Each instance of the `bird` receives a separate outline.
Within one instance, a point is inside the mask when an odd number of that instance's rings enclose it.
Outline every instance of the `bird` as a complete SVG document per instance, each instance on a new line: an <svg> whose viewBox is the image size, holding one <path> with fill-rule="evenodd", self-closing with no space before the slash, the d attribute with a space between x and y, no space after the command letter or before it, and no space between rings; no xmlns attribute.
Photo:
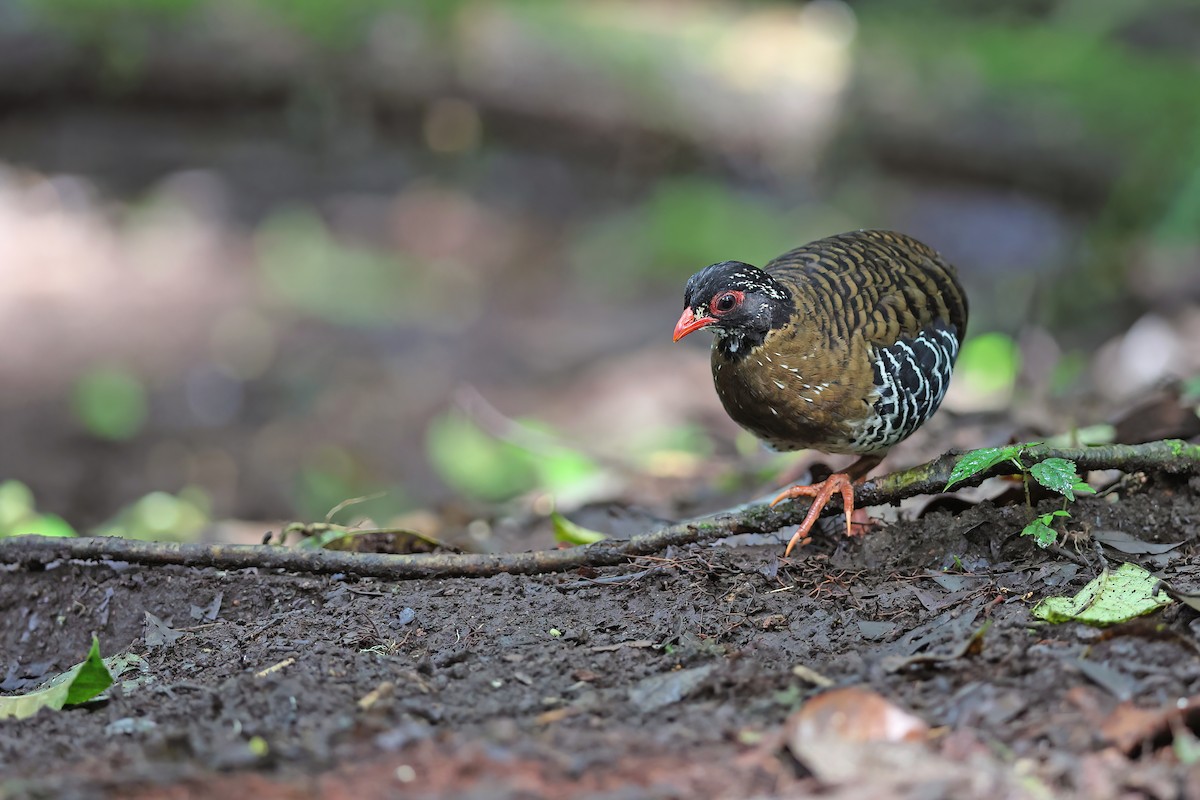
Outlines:
<svg viewBox="0 0 1200 800"><path fill-rule="evenodd" d="M834 493L842 495L848 536L853 536L854 485L881 462L886 451L912 434L934 414L944 398L967 327L968 302L955 268L931 247L905 234L886 230L858 230L829 236L786 252L760 268L738 261L721 261L699 270L686 283L683 312L674 329L675 342L703 328L712 332L711 367L716 393L730 417L772 449L783 451L807 449L860 456L851 466L814 485L795 485L778 494L771 506L796 497L813 497L808 514L785 548L785 558L807 535Z"/></svg>

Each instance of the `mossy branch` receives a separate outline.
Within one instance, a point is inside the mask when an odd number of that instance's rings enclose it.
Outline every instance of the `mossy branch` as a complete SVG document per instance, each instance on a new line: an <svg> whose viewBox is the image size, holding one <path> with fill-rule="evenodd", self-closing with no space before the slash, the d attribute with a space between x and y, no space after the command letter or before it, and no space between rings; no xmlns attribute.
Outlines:
<svg viewBox="0 0 1200 800"><path fill-rule="evenodd" d="M668 547L718 539L736 534L773 532L802 521L808 504L792 502L773 509L763 504L752 504L666 527L624 540L609 540L576 548L507 554L369 554L256 545L219 545L158 543L106 537L66 538L23 536L0 539L0 562L32 567L63 559L100 559L153 565L169 564L226 569L260 568L323 574L337 573L394 580L447 577L482 577L502 573L533 574L618 565L636 557L660 552ZM1050 457L1074 461L1081 471L1110 470L1200 475L1200 446L1177 440L1164 440L1145 444L1066 448L1037 445L1023 451L1022 460L1028 466ZM913 495L941 493L962 454L948 454L922 465L879 477L856 486L856 505L865 506L896 503ZM962 481L958 487L975 486L992 476L1018 473L1014 464L1006 461ZM840 513L840 503L835 496L825 513Z"/></svg>

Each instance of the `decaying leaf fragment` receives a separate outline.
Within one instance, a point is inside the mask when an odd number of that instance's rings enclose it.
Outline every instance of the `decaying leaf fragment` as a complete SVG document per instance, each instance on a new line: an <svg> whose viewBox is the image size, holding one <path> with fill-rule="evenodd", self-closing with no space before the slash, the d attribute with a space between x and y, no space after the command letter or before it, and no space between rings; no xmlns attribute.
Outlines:
<svg viewBox="0 0 1200 800"><path fill-rule="evenodd" d="M789 718L786 724L786 740L789 750L823 783L839 783L853 778L867 767L884 768L893 762L897 766L914 758L914 750L921 751L919 743L928 735L929 727L923 720L902 709L872 690L861 687L845 687L821 693L807 702Z"/></svg>
<svg viewBox="0 0 1200 800"><path fill-rule="evenodd" d="M1168 742L1176 733L1200 723L1200 695L1176 700L1168 704L1153 709L1141 708L1128 701L1119 704L1102 724L1100 730L1103 737L1127 755L1134 755L1145 746Z"/></svg>

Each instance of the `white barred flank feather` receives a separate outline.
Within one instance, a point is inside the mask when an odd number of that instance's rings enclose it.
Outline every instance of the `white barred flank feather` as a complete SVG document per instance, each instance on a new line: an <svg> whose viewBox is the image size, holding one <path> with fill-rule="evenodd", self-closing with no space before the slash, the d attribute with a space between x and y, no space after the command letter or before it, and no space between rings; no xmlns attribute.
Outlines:
<svg viewBox="0 0 1200 800"><path fill-rule="evenodd" d="M852 445L855 451L865 453L885 450L907 437L934 414L945 395L959 348L958 340L953 331L941 324L924 330L913 339L905 339L876 351L873 364L875 390L870 399L873 411L855 430Z"/></svg>

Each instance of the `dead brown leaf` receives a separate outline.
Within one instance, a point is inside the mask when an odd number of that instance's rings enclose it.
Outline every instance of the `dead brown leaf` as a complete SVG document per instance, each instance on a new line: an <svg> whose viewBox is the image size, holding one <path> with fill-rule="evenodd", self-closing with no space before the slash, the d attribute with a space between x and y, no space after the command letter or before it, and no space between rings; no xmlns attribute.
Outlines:
<svg viewBox="0 0 1200 800"><path fill-rule="evenodd" d="M1105 739L1110 742L1127 755L1134 755L1148 745L1152 748L1169 743L1172 737L1173 726L1181 723L1189 727L1200 724L1200 695L1187 698L1181 698L1173 703L1152 709L1140 708L1129 702L1121 702L1101 725L1100 730Z"/></svg>

